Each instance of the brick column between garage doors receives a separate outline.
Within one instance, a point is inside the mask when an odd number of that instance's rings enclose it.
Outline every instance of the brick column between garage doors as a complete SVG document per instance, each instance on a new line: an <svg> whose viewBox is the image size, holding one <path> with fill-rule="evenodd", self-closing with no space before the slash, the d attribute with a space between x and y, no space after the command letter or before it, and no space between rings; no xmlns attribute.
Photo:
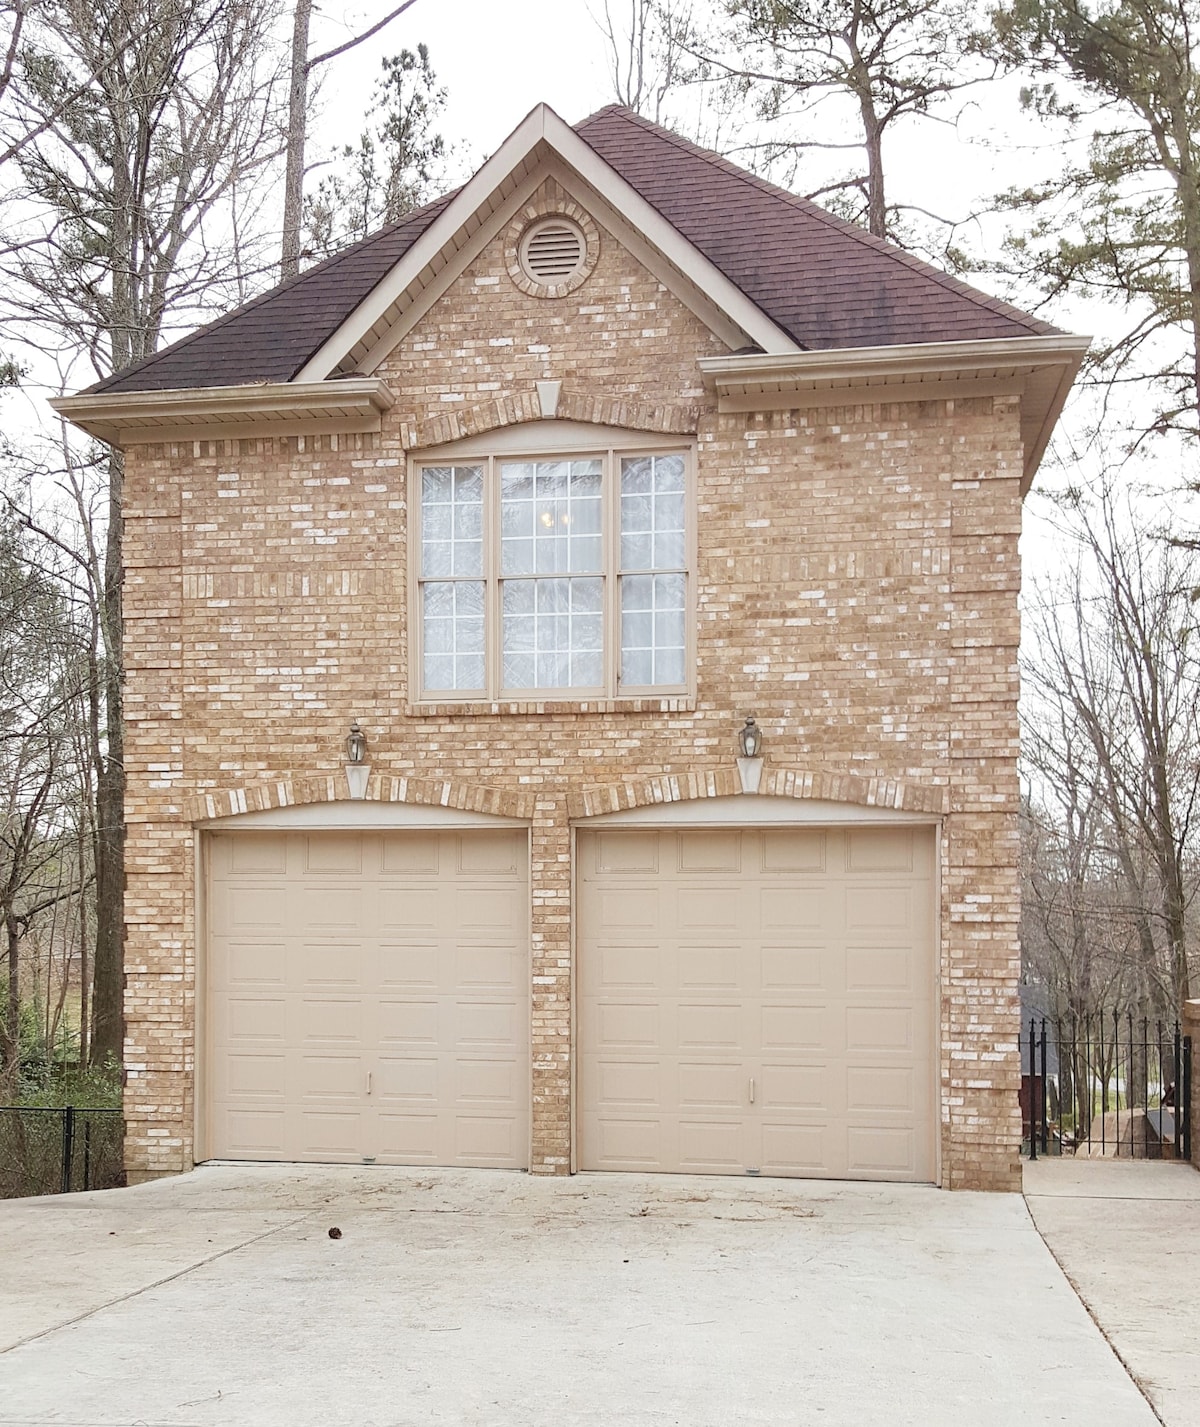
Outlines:
<svg viewBox="0 0 1200 1427"><path fill-rule="evenodd" d="M532 829L530 873L531 887L531 961L532 983L531 1030L532 1085L532 1131L531 1170L536 1173L568 1174L571 1166L571 864L570 831L565 800L544 796L538 798Z"/></svg>

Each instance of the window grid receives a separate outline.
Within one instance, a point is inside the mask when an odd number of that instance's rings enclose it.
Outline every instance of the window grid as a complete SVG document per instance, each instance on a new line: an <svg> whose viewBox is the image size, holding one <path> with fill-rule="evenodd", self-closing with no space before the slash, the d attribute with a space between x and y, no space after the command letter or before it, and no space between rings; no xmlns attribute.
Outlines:
<svg viewBox="0 0 1200 1427"><path fill-rule="evenodd" d="M679 451L637 455L611 450L604 453L540 458L502 456L415 466L420 513L415 641L422 699L564 698L682 694L688 685L688 533L685 455Z"/></svg>

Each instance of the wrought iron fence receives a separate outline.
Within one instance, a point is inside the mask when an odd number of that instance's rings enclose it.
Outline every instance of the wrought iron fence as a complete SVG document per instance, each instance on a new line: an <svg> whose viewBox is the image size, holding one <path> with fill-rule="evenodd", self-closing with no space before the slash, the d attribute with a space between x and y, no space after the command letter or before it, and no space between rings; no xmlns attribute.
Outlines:
<svg viewBox="0 0 1200 1427"><path fill-rule="evenodd" d="M1034 1016L1023 1026L1020 1041L1022 1073L1020 1097L1023 1127L1023 1150L1032 1160L1041 1155L1067 1154L1082 1157L1170 1158L1191 1159L1191 1100L1192 1044L1177 1022L1167 1023L1121 1011L1058 1019Z"/></svg>
<svg viewBox="0 0 1200 1427"><path fill-rule="evenodd" d="M121 1110L0 1106L0 1199L123 1186L123 1119Z"/></svg>

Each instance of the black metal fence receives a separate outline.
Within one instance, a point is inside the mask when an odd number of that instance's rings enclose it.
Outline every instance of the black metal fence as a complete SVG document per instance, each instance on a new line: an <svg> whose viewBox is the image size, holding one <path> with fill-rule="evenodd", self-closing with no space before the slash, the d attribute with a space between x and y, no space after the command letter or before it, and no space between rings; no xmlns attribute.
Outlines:
<svg viewBox="0 0 1200 1427"><path fill-rule="evenodd" d="M1129 1012L1101 1012L1088 1016L1059 1019L1034 1016L1023 1026L1020 1041L1022 1073L1020 1096L1023 1126L1023 1152L1033 1159L1046 1155L1190 1160L1192 1041L1182 1034L1179 1022L1152 1021Z"/></svg>
<svg viewBox="0 0 1200 1427"><path fill-rule="evenodd" d="M123 1153L123 1119L121 1110L0 1106L0 1199L118 1187L124 1184Z"/></svg>

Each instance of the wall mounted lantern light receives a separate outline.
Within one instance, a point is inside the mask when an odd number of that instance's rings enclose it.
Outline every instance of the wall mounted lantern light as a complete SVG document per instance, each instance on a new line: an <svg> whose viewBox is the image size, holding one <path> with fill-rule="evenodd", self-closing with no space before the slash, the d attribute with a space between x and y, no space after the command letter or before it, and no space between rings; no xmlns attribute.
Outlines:
<svg viewBox="0 0 1200 1427"><path fill-rule="evenodd" d="M762 733L753 716L748 716L738 733L737 742L738 753L737 762L742 793L757 793L760 787L763 762L761 752L763 739Z"/></svg>
<svg viewBox="0 0 1200 1427"><path fill-rule="evenodd" d="M349 796L353 799L364 799L370 775L370 767L366 764L367 740L357 721L353 720L345 745L347 761L345 767Z"/></svg>

